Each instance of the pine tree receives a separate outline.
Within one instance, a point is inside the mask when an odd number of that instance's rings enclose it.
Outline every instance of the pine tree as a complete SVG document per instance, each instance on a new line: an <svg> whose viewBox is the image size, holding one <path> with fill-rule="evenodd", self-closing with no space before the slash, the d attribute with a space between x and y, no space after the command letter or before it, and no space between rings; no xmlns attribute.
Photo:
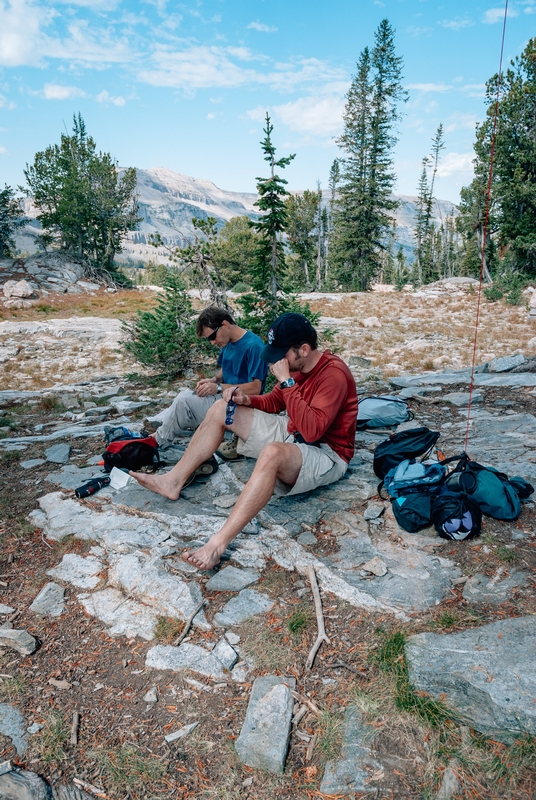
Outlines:
<svg viewBox="0 0 536 800"><path fill-rule="evenodd" d="M271 138L273 126L267 112L264 131L265 136L261 144L265 160L270 164L270 176L266 178L256 178L259 197L255 204L263 214L253 227L260 235L260 241L257 247L255 263L252 268L253 288L262 295L267 296L274 312L277 310L277 291L281 286L285 270L285 256L282 237L288 223L288 216L285 198L290 194L285 187L289 183L275 172L276 168L282 169L288 166L294 158L295 154L275 160L276 149Z"/></svg>
<svg viewBox="0 0 536 800"><path fill-rule="evenodd" d="M0 193L0 258L12 256L15 248L15 241L14 237L17 229L24 225L23 212L19 201L15 197L15 192L11 187L6 184L4 189Z"/></svg>
<svg viewBox="0 0 536 800"><path fill-rule="evenodd" d="M290 195L286 201L288 220L286 229L290 250L299 257L303 275L296 288L310 290L312 285L310 270L317 254L319 221L318 217L319 201L319 193L306 189L301 195Z"/></svg>
<svg viewBox="0 0 536 800"><path fill-rule="evenodd" d="M374 47L371 52L367 46L362 52L357 63L357 71L347 95L344 116L344 131L337 141L345 156L339 160L340 172L339 196L336 201L330 248L330 261L343 288L366 290L381 269L381 253L385 246L385 238L391 224L392 213L397 207L397 201L393 199L392 194L396 178L393 166L393 150L397 140L396 126L400 116L398 108L400 102L408 98L402 86L402 59L395 54L393 30L388 20L383 20L376 31Z"/></svg>
<svg viewBox="0 0 536 800"><path fill-rule="evenodd" d="M416 242L415 253L415 264L418 285L438 279L440 273L437 261L437 237L433 217L433 209L435 201L434 192L434 187L439 165L440 155L445 146L443 135L443 125L439 124L432 142L431 154L422 160L422 169L418 187L418 193L416 223L414 233ZM431 177L428 176L431 170Z"/></svg>

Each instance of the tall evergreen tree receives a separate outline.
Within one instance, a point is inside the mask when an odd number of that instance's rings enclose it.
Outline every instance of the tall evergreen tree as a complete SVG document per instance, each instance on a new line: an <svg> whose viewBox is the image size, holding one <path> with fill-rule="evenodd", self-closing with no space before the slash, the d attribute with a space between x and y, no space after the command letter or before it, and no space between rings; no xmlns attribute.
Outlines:
<svg viewBox="0 0 536 800"><path fill-rule="evenodd" d="M416 280L419 285L435 280L439 277L439 268L436 257L436 231L433 219L433 212L435 200L434 193L434 187L439 165L440 155L445 146L443 135L443 125L439 124L432 142L431 154L422 160L422 169L418 187L417 214L414 234L416 243L415 252L415 260Z"/></svg>
<svg viewBox="0 0 536 800"><path fill-rule="evenodd" d="M290 250L299 257L303 271L302 287L308 290L312 287L311 275L310 271L315 261L317 250L318 231L322 227L318 224L319 198L319 193L306 189L301 195L297 194L291 195L286 200L288 218L287 225L287 234Z"/></svg>
<svg viewBox="0 0 536 800"><path fill-rule="evenodd" d="M376 30L373 50L365 48L360 55L357 65L357 71L347 95L344 116L344 131L337 141L345 156L339 159L340 171L339 195L336 201L330 248L330 258L340 284L347 289L367 290L381 268L381 255L391 223L392 213L398 206L392 195L396 177L393 164L393 150L397 140L397 124L400 117L399 104L408 98L402 84L402 59L395 54L394 30L385 18Z"/></svg>
<svg viewBox="0 0 536 800"><path fill-rule="evenodd" d="M17 229L24 225L23 212L19 201L15 197L15 192L11 187L6 184L4 189L0 191L0 258L8 257L13 254L15 246L15 241L14 237Z"/></svg>
<svg viewBox="0 0 536 800"><path fill-rule="evenodd" d="M49 238L81 260L108 272L113 270L115 253L121 250L121 243L127 232L136 228L139 221L137 215L136 170L130 167L119 177L116 162L109 153L98 152L94 141L87 133L84 121L79 113L73 120L72 135L62 134L60 145L54 145L36 154L32 165L26 165L24 172L28 185L27 192L40 212L38 217Z"/></svg>
<svg viewBox="0 0 536 800"><path fill-rule="evenodd" d="M285 267L285 258L282 235L288 225L288 215L285 200L289 193L285 187L288 182L277 174L275 170L287 167L295 157L295 154L275 160L276 149L271 138L273 127L268 113L266 113L264 132L265 136L261 144L265 160L270 164L270 176L266 178L256 178L259 197L255 204L263 214L252 227L260 234L260 240L257 246L255 261L252 270L254 289L261 294L269 295L273 310L277 310L277 292L282 283Z"/></svg>

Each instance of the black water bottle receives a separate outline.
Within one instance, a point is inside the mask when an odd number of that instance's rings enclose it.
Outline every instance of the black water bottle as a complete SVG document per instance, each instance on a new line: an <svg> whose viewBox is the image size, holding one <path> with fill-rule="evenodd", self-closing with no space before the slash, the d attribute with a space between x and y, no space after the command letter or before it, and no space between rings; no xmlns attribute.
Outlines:
<svg viewBox="0 0 536 800"><path fill-rule="evenodd" d="M75 490L76 498L83 498L91 496L105 486L110 485L110 479L107 475L102 477L96 478L89 481Z"/></svg>

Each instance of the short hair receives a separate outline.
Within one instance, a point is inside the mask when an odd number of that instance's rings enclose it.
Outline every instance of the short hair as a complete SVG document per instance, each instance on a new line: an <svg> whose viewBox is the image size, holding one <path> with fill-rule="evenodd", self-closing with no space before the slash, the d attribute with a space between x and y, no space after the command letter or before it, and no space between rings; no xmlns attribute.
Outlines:
<svg viewBox="0 0 536 800"><path fill-rule="evenodd" d="M226 321L230 324L236 324L234 319L227 309L212 305L203 310L199 316L196 323L196 333L198 337L203 337L203 328L209 328L214 330Z"/></svg>

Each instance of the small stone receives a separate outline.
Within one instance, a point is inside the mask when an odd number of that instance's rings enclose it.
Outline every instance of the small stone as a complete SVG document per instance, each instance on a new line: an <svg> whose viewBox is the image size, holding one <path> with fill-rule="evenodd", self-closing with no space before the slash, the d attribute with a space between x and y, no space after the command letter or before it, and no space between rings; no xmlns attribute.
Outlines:
<svg viewBox="0 0 536 800"><path fill-rule="evenodd" d="M310 545L314 545L317 541L317 537L310 531L305 531L296 538L298 543L305 546Z"/></svg>
<svg viewBox="0 0 536 800"><path fill-rule="evenodd" d="M0 733L10 738L18 754L21 755L25 752L27 745L24 718L20 710L16 707L6 703L0 703ZM2 792L0 787L0 797L3 797Z"/></svg>
<svg viewBox="0 0 536 800"><path fill-rule="evenodd" d="M54 687L60 690L68 690L73 687L66 679L59 680L52 678L50 678L48 683Z"/></svg>
<svg viewBox="0 0 536 800"><path fill-rule="evenodd" d="M231 565L222 569L209 579L205 588L209 591L233 591L238 592L250 585L256 582L260 579L260 574L252 569L239 569Z"/></svg>
<svg viewBox="0 0 536 800"><path fill-rule="evenodd" d="M236 596L231 599L224 607L221 612L215 614L213 622L217 625L223 627L238 625L246 619L257 614L268 612L274 606L275 602L266 595L253 589L244 589Z"/></svg>
<svg viewBox="0 0 536 800"><path fill-rule="evenodd" d="M71 448L69 444L65 443L61 443L48 448L45 452L46 460L50 462L61 464L66 464L69 459Z"/></svg>
<svg viewBox="0 0 536 800"><path fill-rule="evenodd" d="M443 774L440 788L435 797L435 800L451 800L453 796L459 792L460 786L460 782L456 773L459 768L459 761L456 759L451 759Z"/></svg>
<svg viewBox="0 0 536 800"><path fill-rule="evenodd" d="M143 701L147 703L156 703L158 700L158 694L157 687L153 687L149 689L143 697Z"/></svg>
<svg viewBox="0 0 536 800"><path fill-rule="evenodd" d="M464 407L468 405L470 397L470 393L460 392L454 392L442 396L442 400L458 407ZM471 403L482 403L484 399L482 393L478 391L473 391Z"/></svg>
<svg viewBox="0 0 536 800"><path fill-rule="evenodd" d="M226 495L221 495L213 499L213 504L221 508L230 508L235 505L240 495L232 495L228 494Z"/></svg>
<svg viewBox="0 0 536 800"><path fill-rule="evenodd" d="M370 521L377 519L384 513L385 508L384 504L369 502L364 512L363 516L365 520Z"/></svg>
<svg viewBox="0 0 536 800"><path fill-rule="evenodd" d="M388 573L387 567L383 561L378 557L376 556L368 562L363 565L362 570L373 574L379 577L381 577Z"/></svg>
<svg viewBox="0 0 536 800"><path fill-rule="evenodd" d="M0 604L0 615L4 615L11 614L16 610L14 608L4 604Z"/></svg>
<svg viewBox="0 0 536 800"><path fill-rule="evenodd" d="M164 737L166 742L170 743L179 739L183 737L192 731L198 726L199 722L195 722L185 726L179 730L167 735Z"/></svg>
<svg viewBox="0 0 536 800"><path fill-rule="evenodd" d="M7 629L0 629L0 646L10 647L14 649L22 655L31 655L37 648L37 641L27 631L20 629L15 629L11 630Z"/></svg>
<svg viewBox="0 0 536 800"><path fill-rule="evenodd" d="M248 766L265 770L275 774L282 774L285 764L294 702L290 690L295 688L296 679L277 676L264 676L257 678L254 682L243 726L235 745L237 753L241 761Z"/></svg>
<svg viewBox="0 0 536 800"><path fill-rule="evenodd" d="M241 641L241 637L237 634L230 630L225 632L225 636L228 642L232 645L236 645Z"/></svg>
<svg viewBox="0 0 536 800"><path fill-rule="evenodd" d="M47 462L44 460L46 459L37 458L31 459L24 461L19 462L20 467L26 470L39 466Z"/></svg>
<svg viewBox="0 0 536 800"><path fill-rule="evenodd" d="M64 610L64 598L65 590L57 584L50 582L44 586L30 606L30 610L42 615L47 615L53 617L60 616Z"/></svg>
<svg viewBox="0 0 536 800"><path fill-rule="evenodd" d="M216 645L211 652L223 665L226 669L230 671L238 661L238 654L226 639L221 639Z"/></svg>
<svg viewBox="0 0 536 800"><path fill-rule="evenodd" d="M27 729L27 733L31 735L33 735L37 733L43 729L43 725L36 722L33 722Z"/></svg>

